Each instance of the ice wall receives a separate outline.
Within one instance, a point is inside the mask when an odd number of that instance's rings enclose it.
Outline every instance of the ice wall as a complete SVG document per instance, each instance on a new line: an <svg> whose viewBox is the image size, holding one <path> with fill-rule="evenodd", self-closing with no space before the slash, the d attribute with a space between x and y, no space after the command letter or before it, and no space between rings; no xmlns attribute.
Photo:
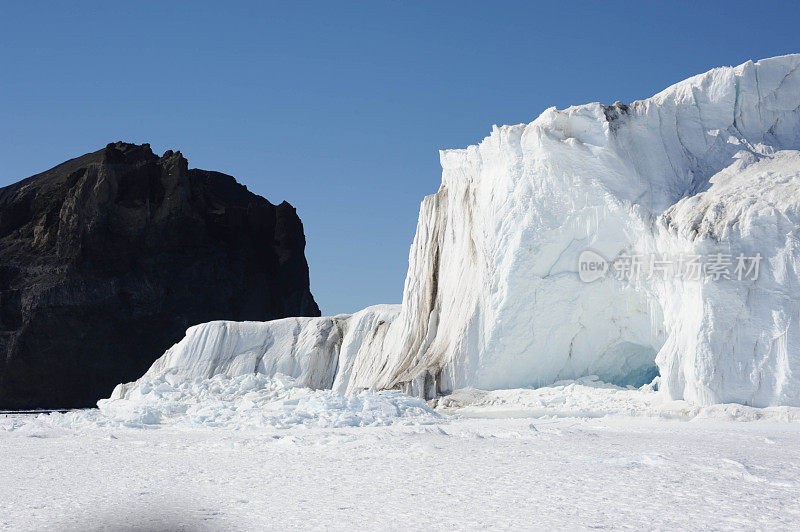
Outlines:
<svg viewBox="0 0 800 532"><path fill-rule="evenodd" d="M155 362L144 376L135 382L117 385L110 399L122 399L142 383L157 380L165 375L172 375L181 379L208 379L219 375L230 378L251 374L273 375L280 374L293 378L299 386L315 389L333 389L344 393L353 362L360 349L378 351L382 348L380 331L386 328L398 314L400 305L375 305L354 314L315 318L287 318L265 322L243 322L217 321L201 324L188 329L185 337Z"/></svg>
<svg viewBox="0 0 800 532"><path fill-rule="evenodd" d="M350 317L286 320L264 324L208 324L195 329L149 371L177 371L206 376L219 372L282 371L315 387L331 387L348 394L367 388L398 388L426 397L464 387L491 389L541 385L592 374L615 384L643 385L660 372L662 392L699 403L738 402L754 405L800 404L800 347L798 343L798 172L800 140L800 55L789 55L711 71L686 80L646 100L609 106L594 103L560 110L550 108L530 124L497 127L478 146L441 152L443 175L441 190L423 200L400 308L373 307ZM623 253L760 252L764 257L762 276L754 281L618 280L610 275L592 283L580 282L576 269L579 254L589 247L610 260Z"/></svg>
<svg viewBox="0 0 800 532"><path fill-rule="evenodd" d="M734 271L737 256L752 257L758 254L762 257L757 278L748 275L698 283L673 279L649 285L664 310L667 341L658 354L657 362L661 372L661 385L669 396L703 404L736 402L755 406L800 405L800 216L800 152L792 150L761 156L743 150L736 161L713 177L707 191L681 200L660 218L654 241L660 255L693 254L712 256L719 253L730 256Z"/></svg>
<svg viewBox="0 0 800 532"><path fill-rule="evenodd" d="M497 128L478 146L442 152L443 183L438 193L424 200L412 249L402 311L389 332L391 350L364 355L388 360L382 372L354 372L350 388L404 386L425 395L467 386L490 389L542 384L592 373L617 384L639 384L653 376L656 362L669 395L702 403L733 401L759 405L796 403L797 381L783 382L784 393L774 387L800 363L797 346L767 347L796 332L797 260L788 250L797 239L797 219L786 214L795 211L800 198L790 177L780 193L772 191L775 183L760 176L786 166L793 173L799 166L792 156L755 165L719 198L710 182L717 172L741 173L743 160L773 160L775 150L800 148L800 56L794 55L710 71L676 85L647 100L610 106L591 104L559 111L551 108L530 124ZM645 282L628 284L609 277L592 284L581 283L575 272L579 252L588 247L611 259L623 251L657 252L723 249L758 251L783 266L764 274L759 285L760 303L746 300L753 290L744 284L696 282L667 287ZM742 203L737 215L748 221L720 238L694 232L690 205L713 201ZM673 231L661 230L667 210ZM746 309L748 314L730 315L733 308ZM765 198L784 195L780 205ZM783 375L762 378L765 371Z"/></svg>

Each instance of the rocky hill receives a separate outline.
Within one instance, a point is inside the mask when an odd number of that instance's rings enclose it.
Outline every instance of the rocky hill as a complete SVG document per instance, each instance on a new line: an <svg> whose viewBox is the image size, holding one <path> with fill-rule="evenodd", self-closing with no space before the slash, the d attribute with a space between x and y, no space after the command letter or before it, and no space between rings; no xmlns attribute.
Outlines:
<svg viewBox="0 0 800 532"><path fill-rule="evenodd" d="M108 396L115 384L137 378L192 325L217 319L266 320L290 316L318 316L320 312L310 292L303 226L291 204L273 205L223 173L191 169L180 152L168 151L159 158L148 146L117 142L0 190L0 409L92 407L99 398Z"/></svg>

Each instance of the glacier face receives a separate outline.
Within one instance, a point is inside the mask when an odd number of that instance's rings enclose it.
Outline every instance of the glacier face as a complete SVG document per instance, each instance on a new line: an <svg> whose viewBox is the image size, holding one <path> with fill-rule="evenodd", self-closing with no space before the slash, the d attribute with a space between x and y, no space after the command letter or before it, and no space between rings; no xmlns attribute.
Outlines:
<svg viewBox="0 0 800 532"><path fill-rule="evenodd" d="M550 108L530 124L497 127L478 146L441 152L442 188L422 202L416 234L410 254L402 306L374 306L353 315L328 318L293 318L260 324L220 322L196 326L152 367L145 379L171 372L193 377L234 376L247 372L287 374L305 385L352 394L360 390L399 388L423 398L465 387L493 389L543 385L589 375L620 385L641 385L660 373L660 390L672 398L703 404L734 402L757 406L800 405L800 285L800 218L800 54L713 70L683 81L646 100L609 106L594 103L561 110ZM610 274L593 283L582 283L577 274L578 255L587 248L610 260L626 253L672 254L759 253L763 258L762 274L755 280L618 279ZM114 397L124 397L133 384L118 386Z"/></svg>
<svg viewBox="0 0 800 532"><path fill-rule="evenodd" d="M706 191L679 201L661 217L654 241L662 254L679 252L709 255L720 253L731 255L762 256L761 272L757 279L745 282L735 279L701 283L668 281L653 285L652 289L663 308L668 340L658 354L657 362L662 374L662 384L670 397L683 398L699 404L734 402L757 406L800 405L800 241L800 151L786 150L764 155L743 151L735 162L712 177Z"/></svg>
<svg viewBox="0 0 800 532"><path fill-rule="evenodd" d="M313 318L303 317L287 318L264 322L247 322L215 321L194 326L188 329L185 337L155 362L143 377L136 382L118 385L112 393L111 400L124 399L144 383L156 381L168 375L184 380L209 379L215 377L236 378L252 374L274 376L279 374L292 378L298 386L313 389L332 389L341 393L346 391L353 362L361 350L380 351L383 347L380 331L388 327L399 313L400 305L375 305L351 315Z"/></svg>

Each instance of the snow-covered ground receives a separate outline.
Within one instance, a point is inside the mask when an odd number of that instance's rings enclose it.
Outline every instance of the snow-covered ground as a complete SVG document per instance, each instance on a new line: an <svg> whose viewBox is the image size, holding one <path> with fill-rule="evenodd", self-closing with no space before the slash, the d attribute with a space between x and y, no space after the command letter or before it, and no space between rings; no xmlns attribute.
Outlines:
<svg viewBox="0 0 800 532"><path fill-rule="evenodd" d="M135 403L149 407L137 413L117 402L114 408L38 416L0 415L0 455L6 458L0 471L0 528L18 530L162 530L355 529L598 528L744 528L797 529L800 524L800 409L785 407L758 409L732 405L698 408L681 401L664 403L653 391L619 388L588 378L544 388L494 391L461 390L438 402L436 413L420 400L389 392L345 398L332 392L298 388L282 380L177 383ZM202 393L181 393L195 384L205 386Z"/></svg>

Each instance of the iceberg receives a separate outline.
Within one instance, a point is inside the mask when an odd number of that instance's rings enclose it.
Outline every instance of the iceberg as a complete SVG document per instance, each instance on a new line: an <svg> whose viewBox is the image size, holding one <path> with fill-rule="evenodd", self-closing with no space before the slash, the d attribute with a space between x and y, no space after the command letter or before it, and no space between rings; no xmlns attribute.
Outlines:
<svg viewBox="0 0 800 532"><path fill-rule="evenodd" d="M613 385L638 387L652 382L665 397L701 405L736 403L752 406L800 406L800 57L789 55L712 70L685 80L645 100L607 105L596 103L545 111L532 123L497 127L477 146L439 152L443 171L441 188L422 202L401 306L378 305L351 315L317 318L291 318L261 323L214 322L195 326L137 382L117 386L111 400L125 400L146 384L174 375L184 378L240 377L247 374L287 375L302 386L353 396L365 390L398 390L427 399L463 388L491 390L543 386L593 375ZM730 261L732 270L716 276L707 263L699 278L671 275L616 275L624 257L701 257ZM592 282L580 274L579 263L587 251L602 265ZM751 262L744 277L734 268L743 257L759 260L756 273Z"/></svg>

